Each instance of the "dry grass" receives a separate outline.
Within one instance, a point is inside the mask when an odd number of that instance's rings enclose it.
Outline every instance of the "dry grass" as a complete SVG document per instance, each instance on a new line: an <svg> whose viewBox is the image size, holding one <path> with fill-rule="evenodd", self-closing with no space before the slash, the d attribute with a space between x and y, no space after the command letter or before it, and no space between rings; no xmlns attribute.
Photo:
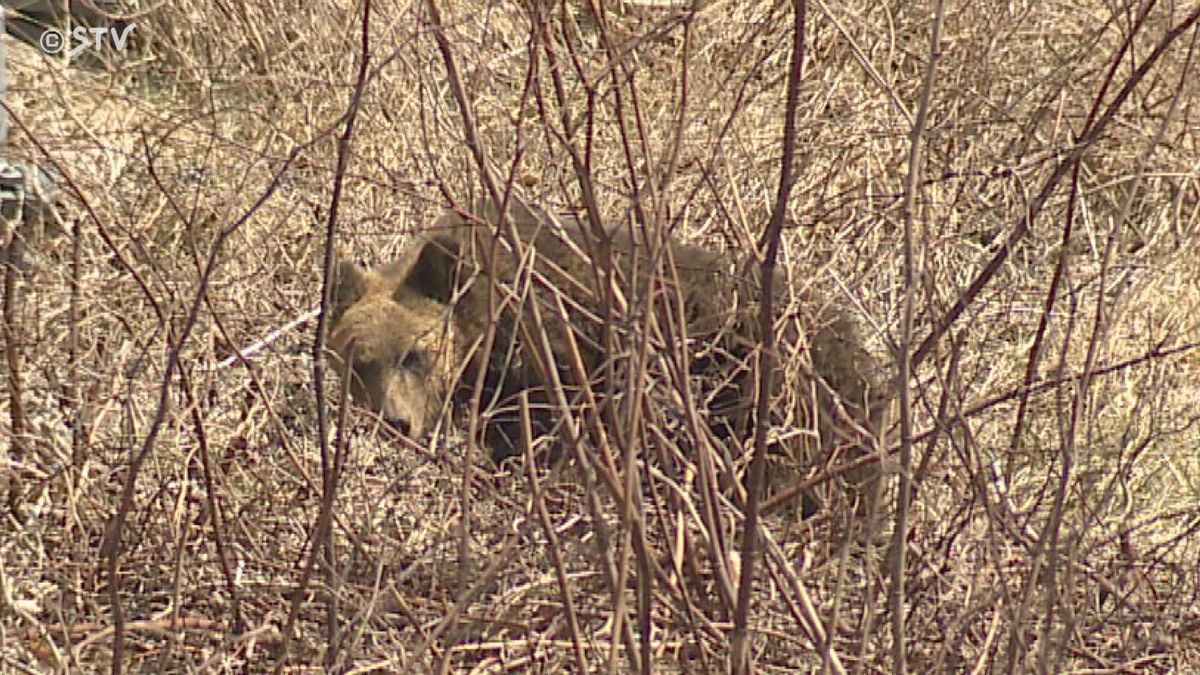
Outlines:
<svg viewBox="0 0 1200 675"><path fill-rule="evenodd" d="M728 667L743 527L738 491L704 493L690 460L624 462L619 451L613 485L578 467L541 474L535 490L522 464L499 469L467 453L455 429L424 447L394 439L356 412L340 425L331 377L327 442L320 443L311 355L328 227L342 256L384 262L448 204L467 205L480 193L480 175L425 2L372 3L367 66L344 170L336 161L362 54L362 7L328 0L286 14L267 3L184 3L166 3L138 22L144 50L110 74L64 70L23 46L9 45L14 154L57 165L74 200L66 229L32 242L6 316L0 464L0 668L16 671L122 669L160 671L310 669L473 672L591 670L719 671ZM810 3L796 129L798 178L787 207L780 263L796 286L811 284L851 309L879 360L894 369L903 295L902 234L910 221L915 243L915 348L961 303L961 312L917 362L912 383L914 497L907 510L903 635L909 669L930 672L1188 672L1200 667L1200 355L1200 164L1195 27L1173 34L1197 9L1170 3L1148 10L1126 3L951 3L933 81L922 90L931 23L928 3ZM543 204L595 209L611 222L630 223L635 196L647 223L746 260L767 223L778 187L792 18L782 3L711 2L694 15L679 5L629 0L599 21L575 3L553 7L537 40L524 3L438 1L479 144L499 183ZM806 523L777 511L758 521L769 542L755 574L749 645L761 672L894 669L887 533L856 537L850 509L835 508ZM903 212L913 119L923 94L930 101L911 222ZM324 504L332 518L332 569L310 564ZM666 429L662 410L637 429L641 442ZM1003 257L997 254L1034 205L1040 211ZM1000 261L977 293L964 295L992 259ZM345 460L335 486L321 451ZM1073 144L1102 118L1104 127L1080 153ZM642 447L616 433L616 450Z"/></svg>

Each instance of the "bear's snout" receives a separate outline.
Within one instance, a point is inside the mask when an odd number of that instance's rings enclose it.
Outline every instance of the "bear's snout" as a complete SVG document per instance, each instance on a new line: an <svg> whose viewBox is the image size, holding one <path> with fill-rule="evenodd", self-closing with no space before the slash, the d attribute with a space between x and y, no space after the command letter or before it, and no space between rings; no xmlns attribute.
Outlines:
<svg viewBox="0 0 1200 675"><path fill-rule="evenodd" d="M395 431L399 434L406 437L411 437L412 427L411 421L402 417L389 416L386 420L386 423Z"/></svg>

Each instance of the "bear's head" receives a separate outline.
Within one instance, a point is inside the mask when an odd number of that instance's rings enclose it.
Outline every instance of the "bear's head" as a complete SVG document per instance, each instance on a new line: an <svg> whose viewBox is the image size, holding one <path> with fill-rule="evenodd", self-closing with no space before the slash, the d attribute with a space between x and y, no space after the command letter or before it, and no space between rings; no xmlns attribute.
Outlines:
<svg viewBox="0 0 1200 675"><path fill-rule="evenodd" d="M449 304L452 298L458 257L458 245L452 238L430 238L397 262L369 271L352 262L341 262L335 272L328 343L332 363L356 403L379 413L382 419L404 435L417 439L432 430L458 377L464 351L455 322L451 319Z"/></svg>

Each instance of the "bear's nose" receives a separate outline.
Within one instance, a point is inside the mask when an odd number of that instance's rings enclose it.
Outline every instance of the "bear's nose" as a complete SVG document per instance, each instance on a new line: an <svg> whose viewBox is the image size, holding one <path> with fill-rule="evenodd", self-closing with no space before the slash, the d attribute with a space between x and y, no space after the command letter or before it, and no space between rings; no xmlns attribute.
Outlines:
<svg viewBox="0 0 1200 675"><path fill-rule="evenodd" d="M387 422L395 431L401 435L406 437L410 436L411 428L412 426L409 420L402 418L389 418Z"/></svg>

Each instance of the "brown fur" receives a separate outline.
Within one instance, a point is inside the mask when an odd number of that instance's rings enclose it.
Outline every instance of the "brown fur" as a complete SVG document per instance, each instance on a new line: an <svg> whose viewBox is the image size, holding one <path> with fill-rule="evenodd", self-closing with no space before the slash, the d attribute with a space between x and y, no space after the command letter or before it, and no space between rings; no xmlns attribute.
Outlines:
<svg viewBox="0 0 1200 675"><path fill-rule="evenodd" d="M431 234L409 246L398 261L370 272L342 262L335 283L332 327L329 342L340 375L349 377L352 397L415 439L431 431L449 398L471 388L482 368L485 382L483 408L492 400L504 406L515 392L543 390L548 378L536 351L523 344L521 298L537 301L561 381L570 382L571 339L578 345L587 373L600 373L620 355L607 353L601 315L606 306L597 273L607 258L622 281L615 287L643 296L652 288L666 288L666 297L678 299L693 349L691 374L715 383L704 396L717 436L747 435L754 381L747 364L758 341L758 284L751 276L737 274L724 255L671 240L666 252L673 261L673 274L654 275L647 251L623 234L611 233L611 258L599 252L585 225L575 221L557 224L545 214L526 211L516 217L515 233L534 275L505 244L493 245L490 227L472 227L455 215L441 218ZM776 279L782 331L777 386L787 404L779 417L794 428L814 430L821 441L800 452L802 463L820 460L840 444L862 452L878 425L874 368L851 321L840 310L804 297L789 304L787 285ZM514 415L494 414L486 438L497 461L516 451ZM494 349L485 356L475 347L489 326L489 276L500 284ZM612 316L621 316L619 296L606 303ZM783 392L782 381L799 383L791 392ZM570 321L559 320L559 307L564 307ZM532 297L521 294L527 283L533 288ZM820 409L815 422L809 410ZM822 457L810 449L820 445Z"/></svg>

